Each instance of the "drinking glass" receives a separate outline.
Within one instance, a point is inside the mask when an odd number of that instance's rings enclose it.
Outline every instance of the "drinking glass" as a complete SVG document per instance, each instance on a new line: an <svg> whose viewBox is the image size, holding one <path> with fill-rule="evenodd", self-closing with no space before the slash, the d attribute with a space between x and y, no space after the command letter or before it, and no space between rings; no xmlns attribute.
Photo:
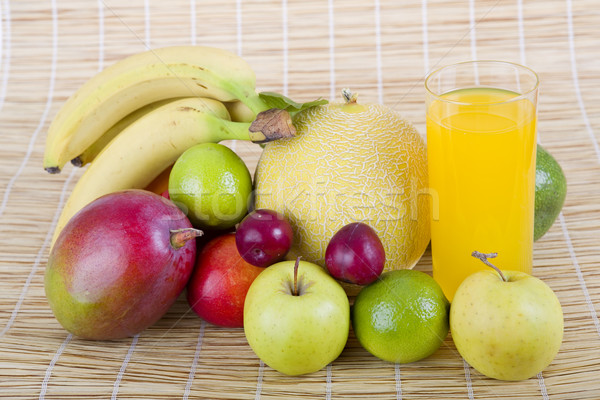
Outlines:
<svg viewBox="0 0 600 400"><path fill-rule="evenodd" d="M470 61L443 67L434 71L426 78L427 136L429 184L432 199L431 240L433 275L450 301L461 282L472 273L488 267L472 256L472 252L497 253L497 257L489 261L501 269L531 272L533 239L536 154L537 99L539 79L536 73L527 67L504 61Z"/></svg>

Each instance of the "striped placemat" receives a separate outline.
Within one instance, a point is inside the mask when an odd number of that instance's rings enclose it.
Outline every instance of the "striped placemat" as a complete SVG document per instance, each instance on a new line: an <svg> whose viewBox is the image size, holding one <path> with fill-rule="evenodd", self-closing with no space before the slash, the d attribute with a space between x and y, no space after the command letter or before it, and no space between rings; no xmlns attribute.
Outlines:
<svg viewBox="0 0 600 400"><path fill-rule="evenodd" d="M0 0L0 335L0 398L195 399L347 398L416 399L600 399L600 144L600 16L596 0L484 0L480 1L308 0L180 0L164 1ZM201 321L190 310L183 298L153 327L132 338L110 342L90 342L70 336L55 320L44 297L43 275L52 233L61 209L82 170L68 167L59 175L46 175L41 165L47 127L62 104L84 81L123 56L148 49L185 43L221 47L243 56L256 72L258 89L280 92L300 101L322 97L336 101L343 86L352 88L363 102L380 102L394 108L425 133L423 78L437 66L470 59L500 59L526 64L540 74L539 140L563 166L569 185L565 207L551 230L534 245L534 273L555 289L565 312L564 344L554 362L538 376L522 382L499 382L483 376L461 360L449 336L436 354L416 363L397 365L381 362L363 349L352 334L346 348L338 359L319 372L299 377L286 377L265 366L252 352L241 329L223 329ZM261 149L258 145L237 141L228 143L254 171ZM416 268L431 272L431 258L428 250Z"/></svg>

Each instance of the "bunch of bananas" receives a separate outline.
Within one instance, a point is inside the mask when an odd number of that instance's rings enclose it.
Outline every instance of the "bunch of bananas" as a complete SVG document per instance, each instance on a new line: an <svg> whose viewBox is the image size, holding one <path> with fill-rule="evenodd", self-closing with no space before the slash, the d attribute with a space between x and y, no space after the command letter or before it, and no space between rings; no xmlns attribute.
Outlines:
<svg viewBox="0 0 600 400"><path fill-rule="evenodd" d="M88 81L66 101L49 127L44 157L44 169L50 173L58 173L70 160L75 167L91 163L76 185L65 205L56 227L52 243L72 216L91 201L105 194L128 188L144 188L191 146L205 142L217 142L228 139L249 140L259 143L283 137L287 133L270 130L266 135L259 130L251 129L251 124L259 114L273 109L255 89L256 76L249 65L241 58L222 49L197 46L175 46L152 50L130 56L105 69Z"/></svg>

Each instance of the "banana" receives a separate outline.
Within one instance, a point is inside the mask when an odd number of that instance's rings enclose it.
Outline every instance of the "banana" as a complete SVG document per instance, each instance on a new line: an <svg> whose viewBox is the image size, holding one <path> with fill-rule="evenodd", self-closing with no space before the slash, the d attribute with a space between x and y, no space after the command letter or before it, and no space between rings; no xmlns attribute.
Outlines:
<svg viewBox="0 0 600 400"><path fill-rule="evenodd" d="M234 101L232 102L226 102L224 103L231 117L231 120L237 122L252 122L256 119L256 115L250 108L240 101Z"/></svg>
<svg viewBox="0 0 600 400"><path fill-rule="evenodd" d="M196 144L206 142L216 142L233 139L260 142L278 139L283 136L270 136L259 131L250 132L250 123L229 121L229 115L223 103L216 100L197 98L186 98L168 103L147 113L120 132L97 156L78 181L64 207L53 236L52 246L65 225L72 216L87 204L100 196L120 190L131 188L144 188L159 174L170 165L187 149Z"/></svg>
<svg viewBox="0 0 600 400"><path fill-rule="evenodd" d="M130 113L148 104L161 100L178 97L206 97L226 102L241 101L255 114L268 109L255 90L256 77L252 69L240 56L218 48L195 46L171 46L135 54L117 62L99 73L88 81L68 99L56 115L49 128L44 155L44 168L51 173L58 173L67 162L77 157L113 125Z"/></svg>
<svg viewBox="0 0 600 400"><path fill-rule="evenodd" d="M77 167L81 167L91 162L101 151L113 139L128 126L143 116L163 105L167 104L172 101L177 100L182 98L175 98L155 102L141 108L129 114L115 124L110 128L91 145L86 149L77 157L71 160L72 164Z"/></svg>
<svg viewBox="0 0 600 400"><path fill-rule="evenodd" d="M77 167L81 167L91 162L104 147L125 128L144 115L157 108L170 102L182 98L174 98L155 102L141 108L129 114L119 121L103 134L91 145L86 149L77 157L71 160L72 164ZM242 101L223 102L233 122L253 122L256 116Z"/></svg>

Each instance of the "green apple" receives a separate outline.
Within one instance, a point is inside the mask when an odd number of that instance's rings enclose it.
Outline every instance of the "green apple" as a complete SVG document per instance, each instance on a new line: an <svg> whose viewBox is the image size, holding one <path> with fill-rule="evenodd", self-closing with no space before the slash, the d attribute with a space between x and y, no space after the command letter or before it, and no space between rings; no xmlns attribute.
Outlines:
<svg viewBox="0 0 600 400"><path fill-rule="evenodd" d="M266 268L253 282L246 295L244 310L244 331L249 344L258 357L273 369L288 375L298 375L318 371L337 358L344 348L348 338L350 322L350 310L348 298L343 288L321 267L315 264L296 260L279 262Z"/></svg>
<svg viewBox="0 0 600 400"><path fill-rule="evenodd" d="M461 356L476 370L489 377L502 380L524 380L536 375L549 365L559 351L563 335L563 315L560 303L552 289L541 280L523 272L506 270L501 271L487 261L487 257L495 257L497 254L482 254L474 251L473 255L495 269L477 272L466 278L458 288L451 304L450 315L450 327L453 340Z"/></svg>

